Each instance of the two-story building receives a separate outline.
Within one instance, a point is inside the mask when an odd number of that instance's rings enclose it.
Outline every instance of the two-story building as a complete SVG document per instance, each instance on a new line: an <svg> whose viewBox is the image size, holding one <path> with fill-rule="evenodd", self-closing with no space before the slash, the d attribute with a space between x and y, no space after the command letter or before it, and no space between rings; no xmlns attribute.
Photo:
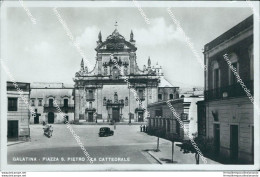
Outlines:
<svg viewBox="0 0 260 177"><path fill-rule="evenodd" d="M43 82L41 83L32 83L31 86L31 96L30 103L32 108L34 109L35 113L34 115L31 115L30 123L32 124L36 124L43 123L43 121L50 124L55 123L63 123L66 118L68 122L74 122L74 103L73 92L74 88L70 85L66 85L62 83L49 83ZM62 116L63 115L65 115L65 119Z"/></svg>
<svg viewBox="0 0 260 177"><path fill-rule="evenodd" d="M172 96L167 97L163 97L166 99L148 105L148 109L150 114L150 117L148 123L148 127L151 129L161 129L166 136L165 137L174 133L182 140L186 140L193 136L197 134L198 129L197 128L197 102L205 99L202 92L193 91L193 93L186 95L186 97L179 98L177 92L173 98L174 99L168 99ZM180 118L180 121L183 123L184 129L180 127L179 122L167 103L168 100L176 111Z"/></svg>
<svg viewBox="0 0 260 177"><path fill-rule="evenodd" d="M181 128L179 122L167 103L167 101L171 104L175 111L179 116L183 116L184 108L183 99L176 99L172 100L166 100L149 104L148 106L148 110L150 114L150 116L148 119L148 132L156 135L158 131L160 132L160 136L163 138L169 139L173 138L173 136L179 140L184 139L184 129ZM182 120L184 125L185 129L187 128L188 124L186 120Z"/></svg>
<svg viewBox="0 0 260 177"><path fill-rule="evenodd" d="M29 121L30 117L29 102L30 104L30 84L28 83L16 82L7 82L7 123L8 127L7 130L7 134L8 140L13 140L26 139L31 136L30 135Z"/></svg>
<svg viewBox="0 0 260 177"><path fill-rule="evenodd" d="M212 41L205 45L204 52L204 61L207 68L205 72L205 101L199 102L198 105L198 112L199 118L198 122L199 136L204 137L208 139L212 139L214 143L215 156L229 160L233 163L253 163L254 151L254 106L248 96L248 90L253 96L254 90L253 86L254 74L253 36L253 16L251 16L246 19L221 35ZM234 68L244 84L237 81L237 75L232 71L230 65ZM228 64L230 61L231 65Z"/></svg>

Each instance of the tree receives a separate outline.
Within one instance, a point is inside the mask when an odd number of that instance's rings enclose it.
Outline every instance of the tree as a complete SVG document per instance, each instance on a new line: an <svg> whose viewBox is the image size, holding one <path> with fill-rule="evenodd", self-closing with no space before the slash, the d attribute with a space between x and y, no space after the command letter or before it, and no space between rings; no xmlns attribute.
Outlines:
<svg viewBox="0 0 260 177"><path fill-rule="evenodd" d="M156 151L159 151L159 141L160 137L163 137L165 133L165 131L161 128L156 128L158 129L154 129L152 134L156 136L157 136L157 147Z"/></svg>
<svg viewBox="0 0 260 177"><path fill-rule="evenodd" d="M170 140L172 143L172 164L173 162L174 148L174 144L175 142L180 140L180 136L176 133L169 133L166 135L166 139Z"/></svg>
<svg viewBox="0 0 260 177"><path fill-rule="evenodd" d="M184 152L182 153L195 153L195 156L196 164L199 164L199 160L200 154L199 155L198 150L196 150L194 146L191 142L191 140L187 140L183 141L181 145L177 145L182 149L179 150ZM211 146L209 146L211 142L207 139L196 137L194 138L193 139L193 140L196 144L198 148L201 152L205 152L204 153L209 151L210 147Z"/></svg>

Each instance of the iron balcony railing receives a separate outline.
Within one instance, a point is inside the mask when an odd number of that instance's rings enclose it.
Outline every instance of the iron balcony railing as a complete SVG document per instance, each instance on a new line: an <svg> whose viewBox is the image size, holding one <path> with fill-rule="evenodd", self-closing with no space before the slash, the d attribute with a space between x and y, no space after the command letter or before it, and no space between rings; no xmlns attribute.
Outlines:
<svg viewBox="0 0 260 177"><path fill-rule="evenodd" d="M205 99L206 100L224 99L227 98L236 97L247 96L247 94L245 90L240 83L238 83L224 87L216 88L217 89L208 90L204 91ZM250 93L253 97L254 93L253 80L245 82L244 83L245 85L248 90L250 90Z"/></svg>
<svg viewBox="0 0 260 177"><path fill-rule="evenodd" d="M58 108L60 108L62 112L74 112L74 104L64 104L66 105L62 104L57 104L59 106L55 106L57 105L55 104L51 105L53 104L48 105L50 104L44 104L44 112L58 112Z"/></svg>
<svg viewBox="0 0 260 177"><path fill-rule="evenodd" d="M74 107L74 104L57 104L59 107ZM44 107L57 107L56 104L48 104L44 104Z"/></svg>

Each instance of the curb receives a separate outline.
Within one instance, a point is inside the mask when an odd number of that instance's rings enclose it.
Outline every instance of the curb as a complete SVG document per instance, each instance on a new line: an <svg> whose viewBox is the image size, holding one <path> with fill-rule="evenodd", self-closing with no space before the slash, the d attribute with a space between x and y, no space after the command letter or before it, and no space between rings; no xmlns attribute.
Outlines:
<svg viewBox="0 0 260 177"><path fill-rule="evenodd" d="M147 151L148 153L149 154L160 164L162 165L163 164L162 161L161 161L156 157L149 151Z"/></svg>
<svg viewBox="0 0 260 177"><path fill-rule="evenodd" d="M21 141L23 142L18 142L10 144L7 144L7 146L10 146L23 143L28 142L26 141Z"/></svg>

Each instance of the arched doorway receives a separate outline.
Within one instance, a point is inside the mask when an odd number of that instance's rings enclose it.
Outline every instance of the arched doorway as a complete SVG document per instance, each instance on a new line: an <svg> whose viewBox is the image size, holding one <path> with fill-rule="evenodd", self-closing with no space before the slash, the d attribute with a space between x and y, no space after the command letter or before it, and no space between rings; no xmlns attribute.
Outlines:
<svg viewBox="0 0 260 177"><path fill-rule="evenodd" d="M119 122L120 121L119 117L120 119L119 114L119 108L112 108L112 120L115 122Z"/></svg>
<svg viewBox="0 0 260 177"><path fill-rule="evenodd" d="M54 122L54 113L53 112L49 112L48 115L48 122L49 124L53 124Z"/></svg>
<svg viewBox="0 0 260 177"><path fill-rule="evenodd" d="M138 112L138 122L144 122L144 117L143 112Z"/></svg>

